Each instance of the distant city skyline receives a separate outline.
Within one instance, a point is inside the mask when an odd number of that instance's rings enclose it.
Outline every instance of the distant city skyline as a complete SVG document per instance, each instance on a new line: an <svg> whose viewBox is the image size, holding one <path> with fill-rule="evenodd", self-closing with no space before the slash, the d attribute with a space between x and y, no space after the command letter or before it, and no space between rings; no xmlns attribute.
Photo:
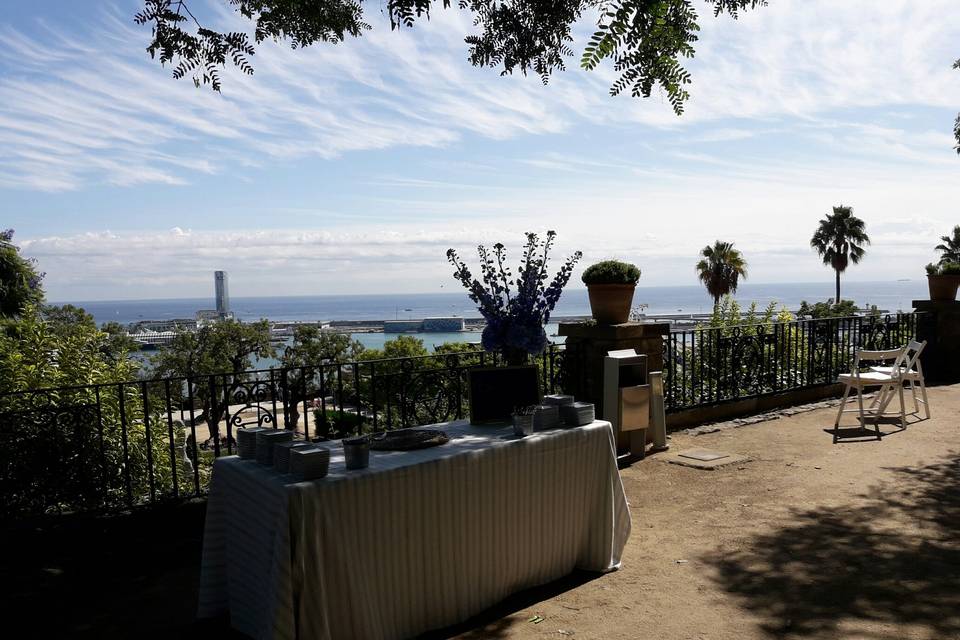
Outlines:
<svg viewBox="0 0 960 640"><path fill-rule="evenodd" d="M47 275L44 286L52 300L208 297L210 271L229 271L235 296L455 291L444 254L449 246L467 253L478 243L506 242L517 256L524 231L558 230L557 259L580 248L589 262L611 256L638 263L646 286L697 285L694 270L698 249L718 239L733 241L749 261L749 282L820 282L833 277L807 245L819 219L839 204L852 205L874 241L867 258L844 275L846 281L921 279L939 238L960 221L960 166L950 131L960 103L960 73L950 66L959 55L960 14L954 0L850 2L780 0L737 20L704 18L686 114L677 119L662 95L645 100L607 96L611 71L581 72L575 59L544 88L536 77L507 77L468 65L462 35L470 27L467 14L440 10L411 30L391 31L385 22L358 40L294 51L269 42L258 48L255 76L230 75L221 96L173 79L143 51L150 33L131 24L137 0L95 3L52 1L7 5L0 37L0 219ZM210 3L204 19L226 28L238 22L223 3ZM576 29L577 51L591 24Z"/></svg>

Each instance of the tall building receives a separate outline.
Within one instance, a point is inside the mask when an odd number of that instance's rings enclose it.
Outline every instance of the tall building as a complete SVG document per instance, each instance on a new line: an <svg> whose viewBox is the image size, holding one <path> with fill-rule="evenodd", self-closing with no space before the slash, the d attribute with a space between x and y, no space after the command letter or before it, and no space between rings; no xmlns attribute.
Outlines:
<svg viewBox="0 0 960 640"><path fill-rule="evenodd" d="M215 271L215 288L216 310L219 317L224 318L230 316L230 309L228 285L228 274L224 271Z"/></svg>

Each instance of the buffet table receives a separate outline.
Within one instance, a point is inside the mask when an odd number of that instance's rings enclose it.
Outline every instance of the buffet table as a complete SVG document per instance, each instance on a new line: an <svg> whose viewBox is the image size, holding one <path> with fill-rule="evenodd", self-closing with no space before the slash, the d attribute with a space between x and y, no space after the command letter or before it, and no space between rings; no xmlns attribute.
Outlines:
<svg viewBox="0 0 960 640"><path fill-rule="evenodd" d="M300 483L272 469L234 456L216 460L213 470L204 535L199 617L229 615L232 627L254 638L405 638L463 621L517 591L557 579L577 569L601 572L617 568L630 530L630 518L617 466L614 437L609 422L598 421L586 426L513 438L511 427L472 426L461 421L434 426L448 432L451 442L434 448L401 452L371 451L368 469L347 472L340 444L333 442L328 477Z"/></svg>

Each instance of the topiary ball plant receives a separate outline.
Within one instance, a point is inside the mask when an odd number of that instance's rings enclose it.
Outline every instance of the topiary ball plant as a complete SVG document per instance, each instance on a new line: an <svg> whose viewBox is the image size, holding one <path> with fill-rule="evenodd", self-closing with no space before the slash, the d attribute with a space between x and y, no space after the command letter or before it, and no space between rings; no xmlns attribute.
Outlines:
<svg viewBox="0 0 960 640"><path fill-rule="evenodd" d="M592 265L586 269L582 275L582 281L587 285L592 315L598 324L607 325L621 324L628 321L635 287L641 275L640 269L632 264L614 260L607 260Z"/></svg>
<svg viewBox="0 0 960 640"><path fill-rule="evenodd" d="M582 274L582 281L587 285L607 284L636 285L640 278L641 272L639 268L633 264L615 260L607 260L590 265Z"/></svg>
<svg viewBox="0 0 960 640"><path fill-rule="evenodd" d="M926 267L930 299L936 301L952 301L956 299L957 290L960 285L960 263L952 262L944 262L939 264L928 264Z"/></svg>

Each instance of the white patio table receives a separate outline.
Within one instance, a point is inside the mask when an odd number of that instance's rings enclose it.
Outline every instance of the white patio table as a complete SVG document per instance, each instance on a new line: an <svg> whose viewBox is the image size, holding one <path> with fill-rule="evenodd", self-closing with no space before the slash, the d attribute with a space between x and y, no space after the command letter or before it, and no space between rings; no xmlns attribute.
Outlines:
<svg viewBox="0 0 960 640"><path fill-rule="evenodd" d="M472 426L461 421L439 425L452 439L447 445L410 452L371 452L369 469L346 472L342 447L332 442L330 472L327 478L298 483L268 467L233 456L215 461L206 516L198 616L205 617L228 615L233 628L255 638L361 638L370 640L409 637L466 620L514 592L558 579L576 569L603 572L617 568L630 530L630 516L617 466L614 437L609 422L598 421L584 427L543 432L517 440L509 427Z"/></svg>

